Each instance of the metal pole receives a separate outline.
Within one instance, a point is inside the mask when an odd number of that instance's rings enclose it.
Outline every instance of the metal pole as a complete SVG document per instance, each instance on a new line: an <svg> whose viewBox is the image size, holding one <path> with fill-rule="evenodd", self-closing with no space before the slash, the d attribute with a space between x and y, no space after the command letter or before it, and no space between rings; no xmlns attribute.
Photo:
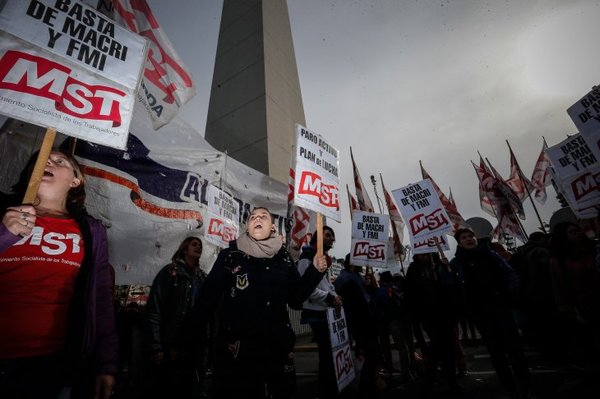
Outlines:
<svg viewBox="0 0 600 399"><path fill-rule="evenodd" d="M379 197L376 184L376 180L373 174L370 177L372 185L373 185L375 194L376 197L379 210L379 213L382 214L382 206L381 201Z"/></svg>

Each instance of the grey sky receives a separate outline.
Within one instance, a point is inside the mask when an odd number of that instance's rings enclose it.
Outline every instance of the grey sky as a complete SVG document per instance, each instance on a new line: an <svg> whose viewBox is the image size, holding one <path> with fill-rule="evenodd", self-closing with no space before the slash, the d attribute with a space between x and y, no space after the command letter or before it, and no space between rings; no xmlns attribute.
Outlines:
<svg viewBox="0 0 600 399"><path fill-rule="evenodd" d="M307 124L308 128L323 135L341 151L341 185L353 182L348 146L352 148L365 183L370 189L369 175L382 173L389 190L420 180L419 159L444 191L450 186L463 217L486 216L479 208L476 177L469 160L478 161L477 149L506 177L508 173L509 155L505 140L509 140L525 174L530 176L544 136L551 146L577 131L566 113L567 108L600 81L600 58L597 41L600 36L600 1L411 1L289 0L288 4ZM152 9L194 77L198 93L183 109L181 116L204 135L217 40L222 1L179 0L175 1L147 0ZM338 234L335 255L342 256L349 248L350 225L334 226ZM553 189L548 188L549 200L539 211L546 222L558 207ZM529 233L536 229L537 221L527 199L525 228ZM341 199L343 218L350 219L344 193Z"/></svg>

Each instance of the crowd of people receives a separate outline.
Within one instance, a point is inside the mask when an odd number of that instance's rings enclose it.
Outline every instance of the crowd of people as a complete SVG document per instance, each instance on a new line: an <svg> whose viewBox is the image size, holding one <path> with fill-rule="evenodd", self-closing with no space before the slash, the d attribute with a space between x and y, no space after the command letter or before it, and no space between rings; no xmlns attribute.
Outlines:
<svg viewBox="0 0 600 399"><path fill-rule="evenodd" d="M326 311L343 308L359 368L357 396L375 399L382 388L381 373L399 374L402 381L421 383L422 397L432 397L434 385L442 384L450 394L461 395L460 379L469 373L462 345L466 337L482 339L499 380L512 399L530 399L533 389L523 344L534 346L551 361L587 364L596 362L600 351L600 247L573 222L558 223L549 235L537 231L515 252L502 251L486 237L478 237L468 228L458 228L454 234L458 247L451 261L442 253L415 254L405 274L378 273L352 265L349 253L338 276L330 274L335 233L329 225L314 233L297 261L291 258L267 208L257 207L250 213L240 237L223 249L207 275L200 269L203 241L193 235L183 240L168 264L155 276L142 320L147 368L143 397L204 398L291 398L297 385L294 361L295 334L290 321L289 309L301 310L301 322L309 326L318 349L318 383L315 395L322 399L339 397ZM65 152L51 152L34 204L20 203L29 174L25 172L4 209L0 234L0 398L109 398L114 394L115 377L121 367L114 303L114 269L109 265L106 229L85 211L85 179L75 158ZM322 238L324 253L318 253L317 239ZM394 349L401 369L394 369Z"/></svg>

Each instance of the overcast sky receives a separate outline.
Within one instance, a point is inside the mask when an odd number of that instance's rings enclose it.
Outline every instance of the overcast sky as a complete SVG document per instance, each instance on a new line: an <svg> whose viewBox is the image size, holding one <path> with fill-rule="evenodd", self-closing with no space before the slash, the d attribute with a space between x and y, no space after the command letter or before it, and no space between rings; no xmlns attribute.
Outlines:
<svg viewBox="0 0 600 399"><path fill-rule="evenodd" d="M465 219L475 216L486 216L479 208L477 179L469 160L478 161L478 149L507 178L509 169L509 155L505 140L509 140L525 174L529 177L545 136L550 146L577 132L566 112L567 108L600 82L600 53L597 48L600 35L600 2L586 0L498 1L288 0L288 5L307 125L309 129L321 134L341 151L341 187L352 182L349 146L353 147L354 155L372 200L376 202L368 176L382 174L389 190L420 180L419 160L444 191L451 187L459 210ZM204 135L222 5L220 0L146 0L194 77L198 93L182 110L181 116ZM338 239L334 253L342 257L349 249L350 226L333 224ZM558 206L553 189L548 187L549 201L538 209L546 223ZM529 234L537 228L538 222L527 199L525 228ZM343 218L349 220L346 196L343 192L341 200Z"/></svg>

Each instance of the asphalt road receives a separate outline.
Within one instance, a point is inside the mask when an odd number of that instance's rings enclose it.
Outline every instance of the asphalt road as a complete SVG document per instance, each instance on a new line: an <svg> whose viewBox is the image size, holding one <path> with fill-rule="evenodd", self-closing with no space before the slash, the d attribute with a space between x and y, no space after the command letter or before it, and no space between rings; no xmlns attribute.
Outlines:
<svg viewBox="0 0 600 399"><path fill-rule="evenodd" d="M535 399L549 399L600 398L600 359L595 367L591 366L583 367L573 364L555 364L543 359L541 355L532 348L526 348L526 353L532 374L532 394ZM469 369L469 375L460 379L461 394L453 396L445 392L441 383L434 388L432 398L498 399L509 398L497 378L485 349L479 341L464 345ZM317 387L317 370L318 356L309 337L303 337L298 339L296 358L298 389L294 399L312 399L316 397ZM378 392L378 398L411 399L421 397L421 380L409 383L402 383L397 375L383 375L382 379L385 383L385 387ZM356 381L342 392L341 398L352 398L356 396ZM394 352L395 367L399 368L397 352Z"/></svg>

